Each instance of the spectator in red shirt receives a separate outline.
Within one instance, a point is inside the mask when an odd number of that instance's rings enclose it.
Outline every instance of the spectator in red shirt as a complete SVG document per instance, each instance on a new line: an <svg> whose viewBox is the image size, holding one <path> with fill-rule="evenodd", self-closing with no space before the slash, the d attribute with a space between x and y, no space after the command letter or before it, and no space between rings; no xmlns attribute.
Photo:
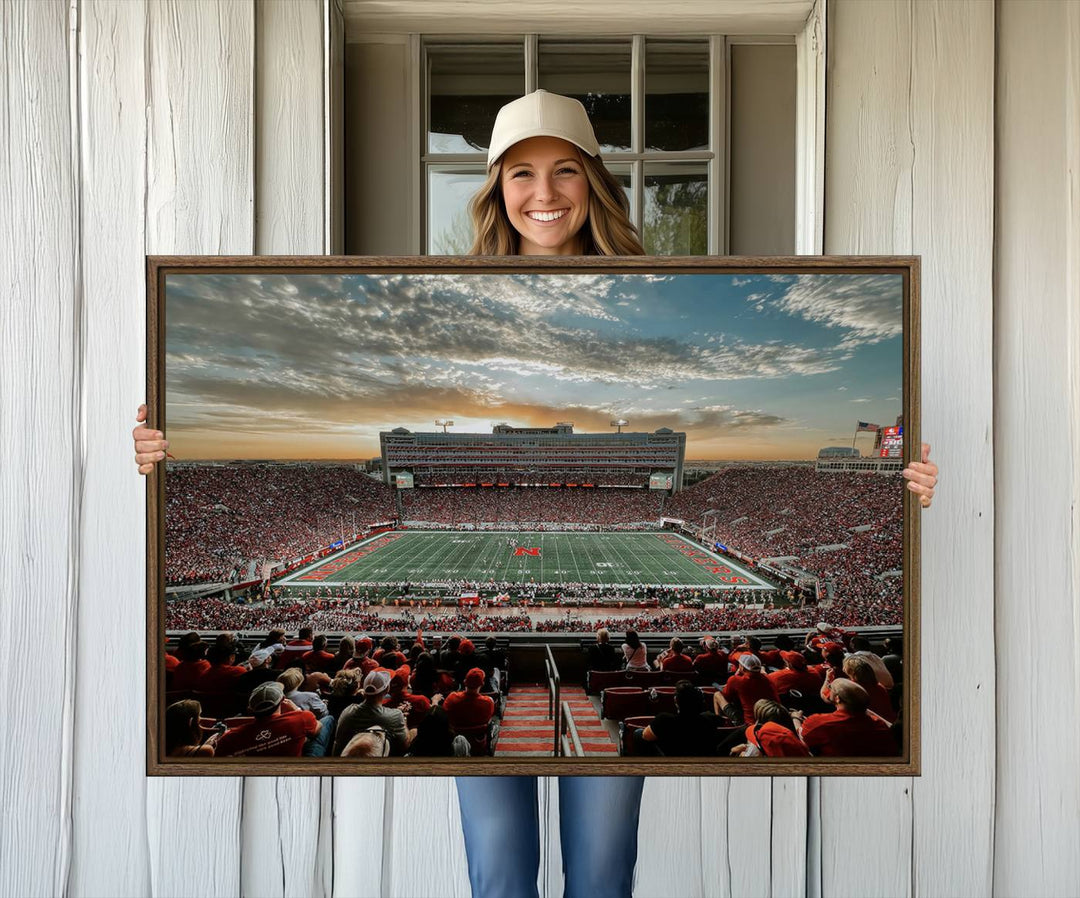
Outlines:
<svg viewBox="0 0 1080 898"><path fill-rule="evenodd" d="M312 646L313 630L311 627L303 627L299 629L297 638L287 642L285 647L301 647L305 646L310 648Z"/></svg>
<svg viewBox="0 0 1080 898"><path fill-rule="evenodd" d="M249 667L235 664L239 648L235 634L221 634L207 652L207 659L210 665L209 669L198 678L196 688L201 692L223 695L233 692L239 687L241 677L248 673Z"/></svg>
<svg viewBox="0 0 1080 898"><path fill-rule="evenodd" d="M781 704L762 698L754 704L755 723L746 728L746 742L731 749L731 756L754 757L763 755L767 757L810 757L810 752L798 737L795 724L789 711Z"/></svg>
<svg viewBox="0 0 1080 898"><path fill-rule="evenodd" d="M332 674L337 672L331 669L335 660L335 655L326 650L327 638L323 633L314 638L311 650L301 655L300 659L305 671L309 673L319 671Z"/></svg>
<svg viewBox="0 0 1080 898"><path fill-rule="evenodd" d="M356 668L360 670L362 678L379 666L378 662L371 658L369 654L373 645L373 642L370 637L362 636L356 642L353 658L345 665L345 669L352 669Z"/></svg>
<svg viewBox="0 0 1080 898"><path fill-rule="evenodd" d="M868 709L889 723L895 722L897 715L892 703L888 692L878 681L871 665L865 659L855 655L850 655L843 661L843 669L848 678L862 686L868 695Z"/></svg>
<svg viewBox="0 0 1080 898"><path fill-rule="evenodd" d="M381 640L381 647L374 653L373 658L377 665L392 671L398 668L407 662L406 656L399 649L399 644L397 638L389 635Z"/></svg>
<svg viewBox="0 0 1080 898"><path fill-rule="evenodd" d="M810 715L803 723L801 713L797 712L792 716L800 730L800 736L813 755L825 757L868 757L893 756L899 753L889 725L880 719L867 713L868 698L865 690L855 682L845 678L835 680L830 687L831 696L838 708L834 713Z"/></svg>
<svg viewBox="0 0 1080 898"><path fill-rule="evenodd" d="M200 639L197 633L191 632L182 637L177 652L180 662L173 671L171 687L173 691L189 691L197 689L199 680L210 668L210 663L205 657L208 644Z"/></svg>
<svg viewBox="0 0 1080 898"><path fill-rule="evenodd" d="M660 670L678 672L688 672L693 671L694 667L692 659L684 653L684 645L681 639L677 637L672 637L666 650L660 653L654 661L654 665Z"/></svg>
<svg viewBox="0 0 1080 898"><path fill-rule="evenodd" d="M819 690L821 686L821 677L808 669L805 657L801 653L793 651L782 651L781 656L785 666L781 669L770 673L766 676L774 686L781 697L793 690L800 692L804 696L814 696Z"/></svg>
<svg viewBox="0 0 1080 898"><path fill-rule="evenodd" d="M819 622L814 630L808 633L805 641L807 646L824 655L833 647L837 646L843 649L845 639L853 635L839 628L833 627L825 622Z"/></svg>
<svg viewBox="0 0 1080 898"><path fill-rule="evenodd" d="M754 654L745 653L739 656L739 671L729 678L723 689L714 694L714 703L716 712L721 715L730 703L737 702L741 710L744 723L751 726L754 722L754 704L760 699L768 699L778 702L779 698L775 688L762 671L760 659Z"/></svg>
<svg viewBox="0 0 1080 898"><path fill-rule="evenodd" d="M761 640L756 637L750 637L747 641L752 652L758 656L762 663L763 667L769 670L776 670L782 668L784 665L779 649L766 650L762 648Z"/></svg>
<svg viewBox="0 0 1080 898"><path fill-rule="evenodd" d="M442 705L448 715L451 726L455 730L479 727L488 723L494 715L495 707L494 701L488 696L479 694L485 682L485 673L479 668L471 668L464 677L465 690L454 692L447 696Z"/></svg>
<svg viewBox="0 0 1080 898"><path fill-rule="evenodd" d="M311 712L299 710L284 698L282 683L271 681L256 687L250 696L248 708L255 719L251 722L227 731L218 741L216 756L243 756L252 755L286 757L301 757L309 737L316 746L312 753L315 757L325 755L332 722L327 726L319 722Z"/></svg>
<svg viewBox="0 0 1080 898"><path fill-rule="evenodd" d="M171 688L171 674L180 663L180 659L176 655L169 653L166 648L164 659L165 664L167 688Z"/></svg>
<svg viewBox="0 0 1080 898"><path fill-rule="evenodd" d="M700 644L703 650L693 658L693 669L706 675L719 684L726 682L729 672L729 662L728 657L716 639L707 636L702 638Z"/></svg>
<svg viewBox="0 0 1080 898"><path fill-rule="evenodd" d="M407 727L411 729L416 729L431 709L432 702L426 697L409 691L410 669L407 663L395 670L391 679L388 693L384 701L385 706L400 709L405 716Z"/></svg>

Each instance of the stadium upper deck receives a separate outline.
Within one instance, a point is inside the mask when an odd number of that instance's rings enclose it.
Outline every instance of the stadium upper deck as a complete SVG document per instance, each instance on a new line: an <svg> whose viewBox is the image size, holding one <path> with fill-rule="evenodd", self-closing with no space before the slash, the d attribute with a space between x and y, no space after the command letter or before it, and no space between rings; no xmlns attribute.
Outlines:
<svg viewBox="0 0 1080 898"><path fill-rule="evenodd" d="M682 485L687 434L663 428L651 433L574 433L572 424L561 423L549 428L519 428L497 424L491 434L475 433L413 432L400 428L380 433L383 476L387 484L393 483L392 476L402 472L411 473L417 483L436 485L460 485L464 478L483 479L517 485L545 485L566 482L568 478L601 477L615 473L641 476L637 485L647 486L650 474L661 472L672 474L672 491L678 491Z"/></svg>

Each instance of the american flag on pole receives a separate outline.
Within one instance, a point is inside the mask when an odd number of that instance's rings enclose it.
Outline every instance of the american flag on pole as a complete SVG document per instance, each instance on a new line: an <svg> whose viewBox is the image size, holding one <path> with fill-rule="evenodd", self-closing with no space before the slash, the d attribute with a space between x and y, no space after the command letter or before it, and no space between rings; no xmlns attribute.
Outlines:
<svg viewBox="0 0 1080 898"><path fill-rule="evenodd" d="M876 432L880 430L879 424L876 424L859 421L857 425L856 433L861 432Z"/></svg>

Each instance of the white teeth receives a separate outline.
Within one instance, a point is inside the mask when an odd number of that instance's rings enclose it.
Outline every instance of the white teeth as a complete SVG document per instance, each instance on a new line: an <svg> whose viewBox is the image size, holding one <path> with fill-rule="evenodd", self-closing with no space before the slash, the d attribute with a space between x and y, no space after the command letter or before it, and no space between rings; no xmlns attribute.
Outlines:
<svg viewBox="0 0 1080 898"><path fill-rule="evenodd" d="M532 219L545 222L557 220L566 214L566 210L558 210L560 211L544 212L536 211L528 212L527 215Z"/></svg>

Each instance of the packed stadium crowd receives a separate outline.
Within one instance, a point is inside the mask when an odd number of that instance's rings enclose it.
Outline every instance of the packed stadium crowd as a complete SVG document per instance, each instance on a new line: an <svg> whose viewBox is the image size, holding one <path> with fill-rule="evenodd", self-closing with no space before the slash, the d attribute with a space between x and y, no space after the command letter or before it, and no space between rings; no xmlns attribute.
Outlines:
<svg viewBox="0 0 1080 898"><path fill-rule="evenodd" d="M464 756L489 753L508 671L507 653L493 636L476 643L459 633L445 638L417 633L401 642L393 635L329 638L305 626L290 640L285 628L272 629L254 643L233 632L220 633L208 644L195 630L182 635L172 652L166 652L166 753L171 757L264 755L290 757ZM746 757L889 756L901 753L903 666L900 639L887 639L880 648L858 633L818 621L799 644L788 633L777 633L767 644L755 636L703 637L695 643L676 635L653 658L635 630L627 628L621 648L616 649L606 628L595 629L596 642L583 646L590 675L618 670L686 674L674 689L674 712L655 713L637 725L624 725L623 751L635 754L694 755L728 754Z"/></svg>
<svg viewBox="0 0 1080 898"><path fill-rule="evenodd" d="M881 572L902 570L904 480L899 476L817 472L807 465L782 468L728 468L673 496L666 504L665 515L685 520L694 527L709 526L712 539L755 558L792 558L792 564L821 578L830 594L841 599L859 597L876 612L884 608L900 609L902 602L902 579L880 577Z"/></svg>
<svg viewBox="0 0 1080 898"><path fill-rule="evenodd" d="M900 639L886 639L882 646L873 646L865 636L819 621L799 643L788 633L776 633L767 643L755 636L701 637L696 646L676 635L654 658L635 630L628 630L620 649L615 648L607 628L597 630L595 642L583 645L590 671L590 689L602 692L603 714L623 721L623 753L686 756L719 754L746 757L879 757L900 755L903 743L902 722L903 667ZM671 709L659 710L657 688L645 690L653 670L677 677ZM626 679L636 678L637 685L606 691L615 683L607 674L627 670Z"/></svg>
<svg viewBox="0 0 1080 898"><path fill-rule="evenodd" d="M168 603L166 607L165 629L169 631L196 629L201 630L260 631L275 627L293 630L308 627L334 632L363 631L414 632L418 629L434 632L465 630L472 632L511 632L532 630L531 619L525 614L490 616L472 612L422 613L418 615L407 609L400 609L394 617L373 613L362 600L347 600L282 602L277 604L244 605L216 599L195 599Z"/></svg>
<svg viewBox="0 0 1080 898"><path fill-rule="evenodd" d="M848 626L899 623L902 614L902 532L901 477L837 473L817 474L809 465L771 468L728 468L671 497L649 490L563 488L419 489L402 491L406 520L423 519L438 527L495 525L501 518L518 522L560 522L565 529L655 525L660 514L685 519L691 527L707 526L710 538L756 558L785 558L783 565L819 578L830 614ZM347 465L255 464L170 466L167 482L166 579L169 584L237 579L241 566L262 560L288 561L340 538L342 528L396 518L391 489ZM177 628L204 626L255 628L271 623L275 616L221 603L200 609L185 603L183 612L196 617L181 620L178 606L169 613ZM512 583L446 582L445 590L476 588L505 590L516 599L552 598L573 604L601 598L598 587L586 583L536 587ZM731 599L733 595L709 591L645 586L604 593L603 598L633 602L658 597L663 604ZM727 608L706 615L699 630L717 615L739 621L752 614L782 626L808 624L813 613L800 609L756 610ZM349 600L356 600L356 589L399 589L408 596L410 584L354 584ZM356 607L332 611L342 630L354 626ZM643 629L664 629L664 623L642 622Z"/></svg>
<svg viewBox="0 0 1080 898"><path fill-rule="evenodd" d="M469 483L481 489L487 484L496 489L506 489L497 484L528 484L549 487L553 484L580 486L587 484L593 487L618 486L648 487L649 474L633 473L620 473L615 471L550 469L542 471L517 471L513 472L477 469L466 473L418 472L414 475L414 485L439 487L454 483Z"/></svg>
<svg viewBox="0 0 1080 898"><path fill-rule="evenodd" d="M349 465L252 463L246 464L170 464L166 481L166 583L175 584L234 580L251 562L282 561L300 557L337 540L355 524L358 532L368 524L397 518L391 489Z"/></svg>
<svg viewBox="0 0 1080 898"><path fill-rule="evenodd" d="M236 632L223 632L208 644L195 630L182 635L173 651L165 654L166 683L165 750L168 757L243 756L311 757L464 756L489 753L500 684L507 668L506 654L493 637L478 645L458 635L425 643L419 631L402 646L392 634L380 638L344 636L331 645L326 636L304 626L292 640L285 629L272 629L256 644L246 643Z"/></svg>
<svg viewBox="0 0 1080 898"><path fill-rule="evenodd" d="M419 521L444 525L479 524L484 522L537 524L542 523L609 525L639 523L657 523L661 507L662 492L643 489L534 488L522 487L485 489L428 488L403 491L404 521Z"/></svg>

